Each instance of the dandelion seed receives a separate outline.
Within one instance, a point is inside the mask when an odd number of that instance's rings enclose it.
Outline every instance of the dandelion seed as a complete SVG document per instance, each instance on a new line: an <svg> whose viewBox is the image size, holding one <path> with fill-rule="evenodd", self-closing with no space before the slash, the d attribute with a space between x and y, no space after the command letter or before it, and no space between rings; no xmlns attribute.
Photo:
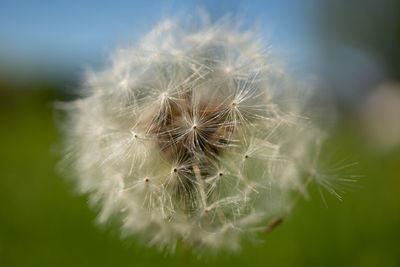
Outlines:
<svg viewBox="0 0 400 267"><path fill-rule="evenodd" d="M273 61L261 46L256 33L236 29L228 18L217 23L204 25L196 29L183 27L180 23L169 21L160 25L135 46L117 50L110 66L101 72L91 74L83 89L83 98L62 106L69 118L65 125L66 143L65 162L71 163L79 188L101 207L99 221L104 222L114 219L120 222L124 236L139 236L152 245L174 249L179 239L198 249L238 249L242 238L267 221L285 212L290 205L293 192L303 192L305 180L300 173L315 171L314 160L323 136L318 128L297 112L303 109L302 99L288 105L285 97L291 96L295 83ZM315 175L318 183L334 195L338 193L330 186L336 184L320 173Z"/></svg>

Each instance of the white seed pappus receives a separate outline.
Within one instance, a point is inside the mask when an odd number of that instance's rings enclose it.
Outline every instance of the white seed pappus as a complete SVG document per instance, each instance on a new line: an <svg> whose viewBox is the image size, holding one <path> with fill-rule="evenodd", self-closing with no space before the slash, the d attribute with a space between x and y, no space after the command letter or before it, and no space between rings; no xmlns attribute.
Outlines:
<svg viewBox="0 0 400 267"><path fill-rule="evenodd" d="M293 194L306 192L305 182L309 174L313 173L323 137L322 132L303 113L305 101L298 86L272 58L268 49L254 30L241 30L228 18L215 23L205 23L201 26L187 27L176 21L164 21L133 46L118 49L113 55L110 65L102 71L88 73L81 89L81 97L77 100L59 105L67 116L62 130L65 134L65 156L63 163L71 166L80 191L88 194L92 204L100 209L98 220L102 224L117 220L124 236L138 236L148 244L173 250L179 240L197 249L222 250L236 250L240 248L241 240L262 229L269 220L285 213L291 204Z"/></svg>

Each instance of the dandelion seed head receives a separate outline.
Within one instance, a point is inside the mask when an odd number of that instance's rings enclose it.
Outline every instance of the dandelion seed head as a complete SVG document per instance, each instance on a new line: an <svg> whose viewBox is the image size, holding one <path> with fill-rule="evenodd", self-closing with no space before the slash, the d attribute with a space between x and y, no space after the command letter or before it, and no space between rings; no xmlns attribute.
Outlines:
<svg viewBox="0 0 400 267"><path fill-rule="evenodd" d="M217 250L222 249L239 250L242 238L252 234L264 222L286 212L293 192L304 192L304 178L300 173L314 171L315 158L323 135L321 130L299 112L304 109L304 100L295 96L295 82L272 60L268 49L264 49L259 35L251 30L243 31L228 18L215 23L208 23L195 27L186 27L178 21L166 21L158 26L134 46L116 50L110 65L102 71L89 73L83 86L81 98L64 106L67 116L65 127L65 162L72 166L77 183L81 191L88 194L92 203L100 207L99 222L104 223L113 220L120 222L123 235L140 237L149 244L173 250L179 240L194 248ZM329 181L320 175L321 185L329 187Z"/></svg>

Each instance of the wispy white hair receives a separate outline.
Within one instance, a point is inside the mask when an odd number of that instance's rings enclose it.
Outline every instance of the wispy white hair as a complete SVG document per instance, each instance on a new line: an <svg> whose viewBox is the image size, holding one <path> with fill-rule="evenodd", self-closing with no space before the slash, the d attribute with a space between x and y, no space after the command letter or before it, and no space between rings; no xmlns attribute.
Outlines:
<svg viewBox="0 0 400 267"><path fill-rule="evenodd" d="M238 250L241 239L261 229L268 220L285 214L290 206L293 193L306 193L305 183L308 177L316 172L315 164L324 134L303 114L305 101L298 86L269 55L269 49L254 30L243 31L228 18L215 23L207 23L190 27L176 21L166 21L160 24L133 46L117 49L110 65L102 71L88 74L79 99L63 105L67 115L64 131L66 135L64 163L71 163L80 192L89 194L91 202L100 208L98 219L101 224L113 220L119 222L124 236L134 235L143 238L148 244L174 249L178 240L196 248Z"/></svg>

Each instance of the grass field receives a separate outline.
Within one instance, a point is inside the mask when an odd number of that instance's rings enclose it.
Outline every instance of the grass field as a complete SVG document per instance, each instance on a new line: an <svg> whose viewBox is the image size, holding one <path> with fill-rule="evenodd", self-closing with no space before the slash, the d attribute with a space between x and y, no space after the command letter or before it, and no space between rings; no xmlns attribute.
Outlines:
<svg viewBox="0 0 400 267"><path fill-rule="evenodd" d="M152 248L146 248L134 240L120 241L117 230L105 227L101 228L95 224L96 213L88 208L86 197L74 194L74 184L63 179L54 169L59 157L55 153L59 139L54 120L51 102L57 99L64 99L53 88L22 91L10 90L0 90L0 266L205 266L365 266L400 266L400 150L383 155L378 155L369 149L350 119L339 121L328 146L334 148L341 156L352 155L359 163L358 169L364 177L358 182L358 187L345 194L343 203L326 193L327 207L323 202L316 188L311 188L311 200L301 201L292 216L268 235L259 237L264 241L258 244L245 243L242 251L234 254L222 253L215 257L199 259L189 251L181 249L174 255L165 255Z"/></svg>

